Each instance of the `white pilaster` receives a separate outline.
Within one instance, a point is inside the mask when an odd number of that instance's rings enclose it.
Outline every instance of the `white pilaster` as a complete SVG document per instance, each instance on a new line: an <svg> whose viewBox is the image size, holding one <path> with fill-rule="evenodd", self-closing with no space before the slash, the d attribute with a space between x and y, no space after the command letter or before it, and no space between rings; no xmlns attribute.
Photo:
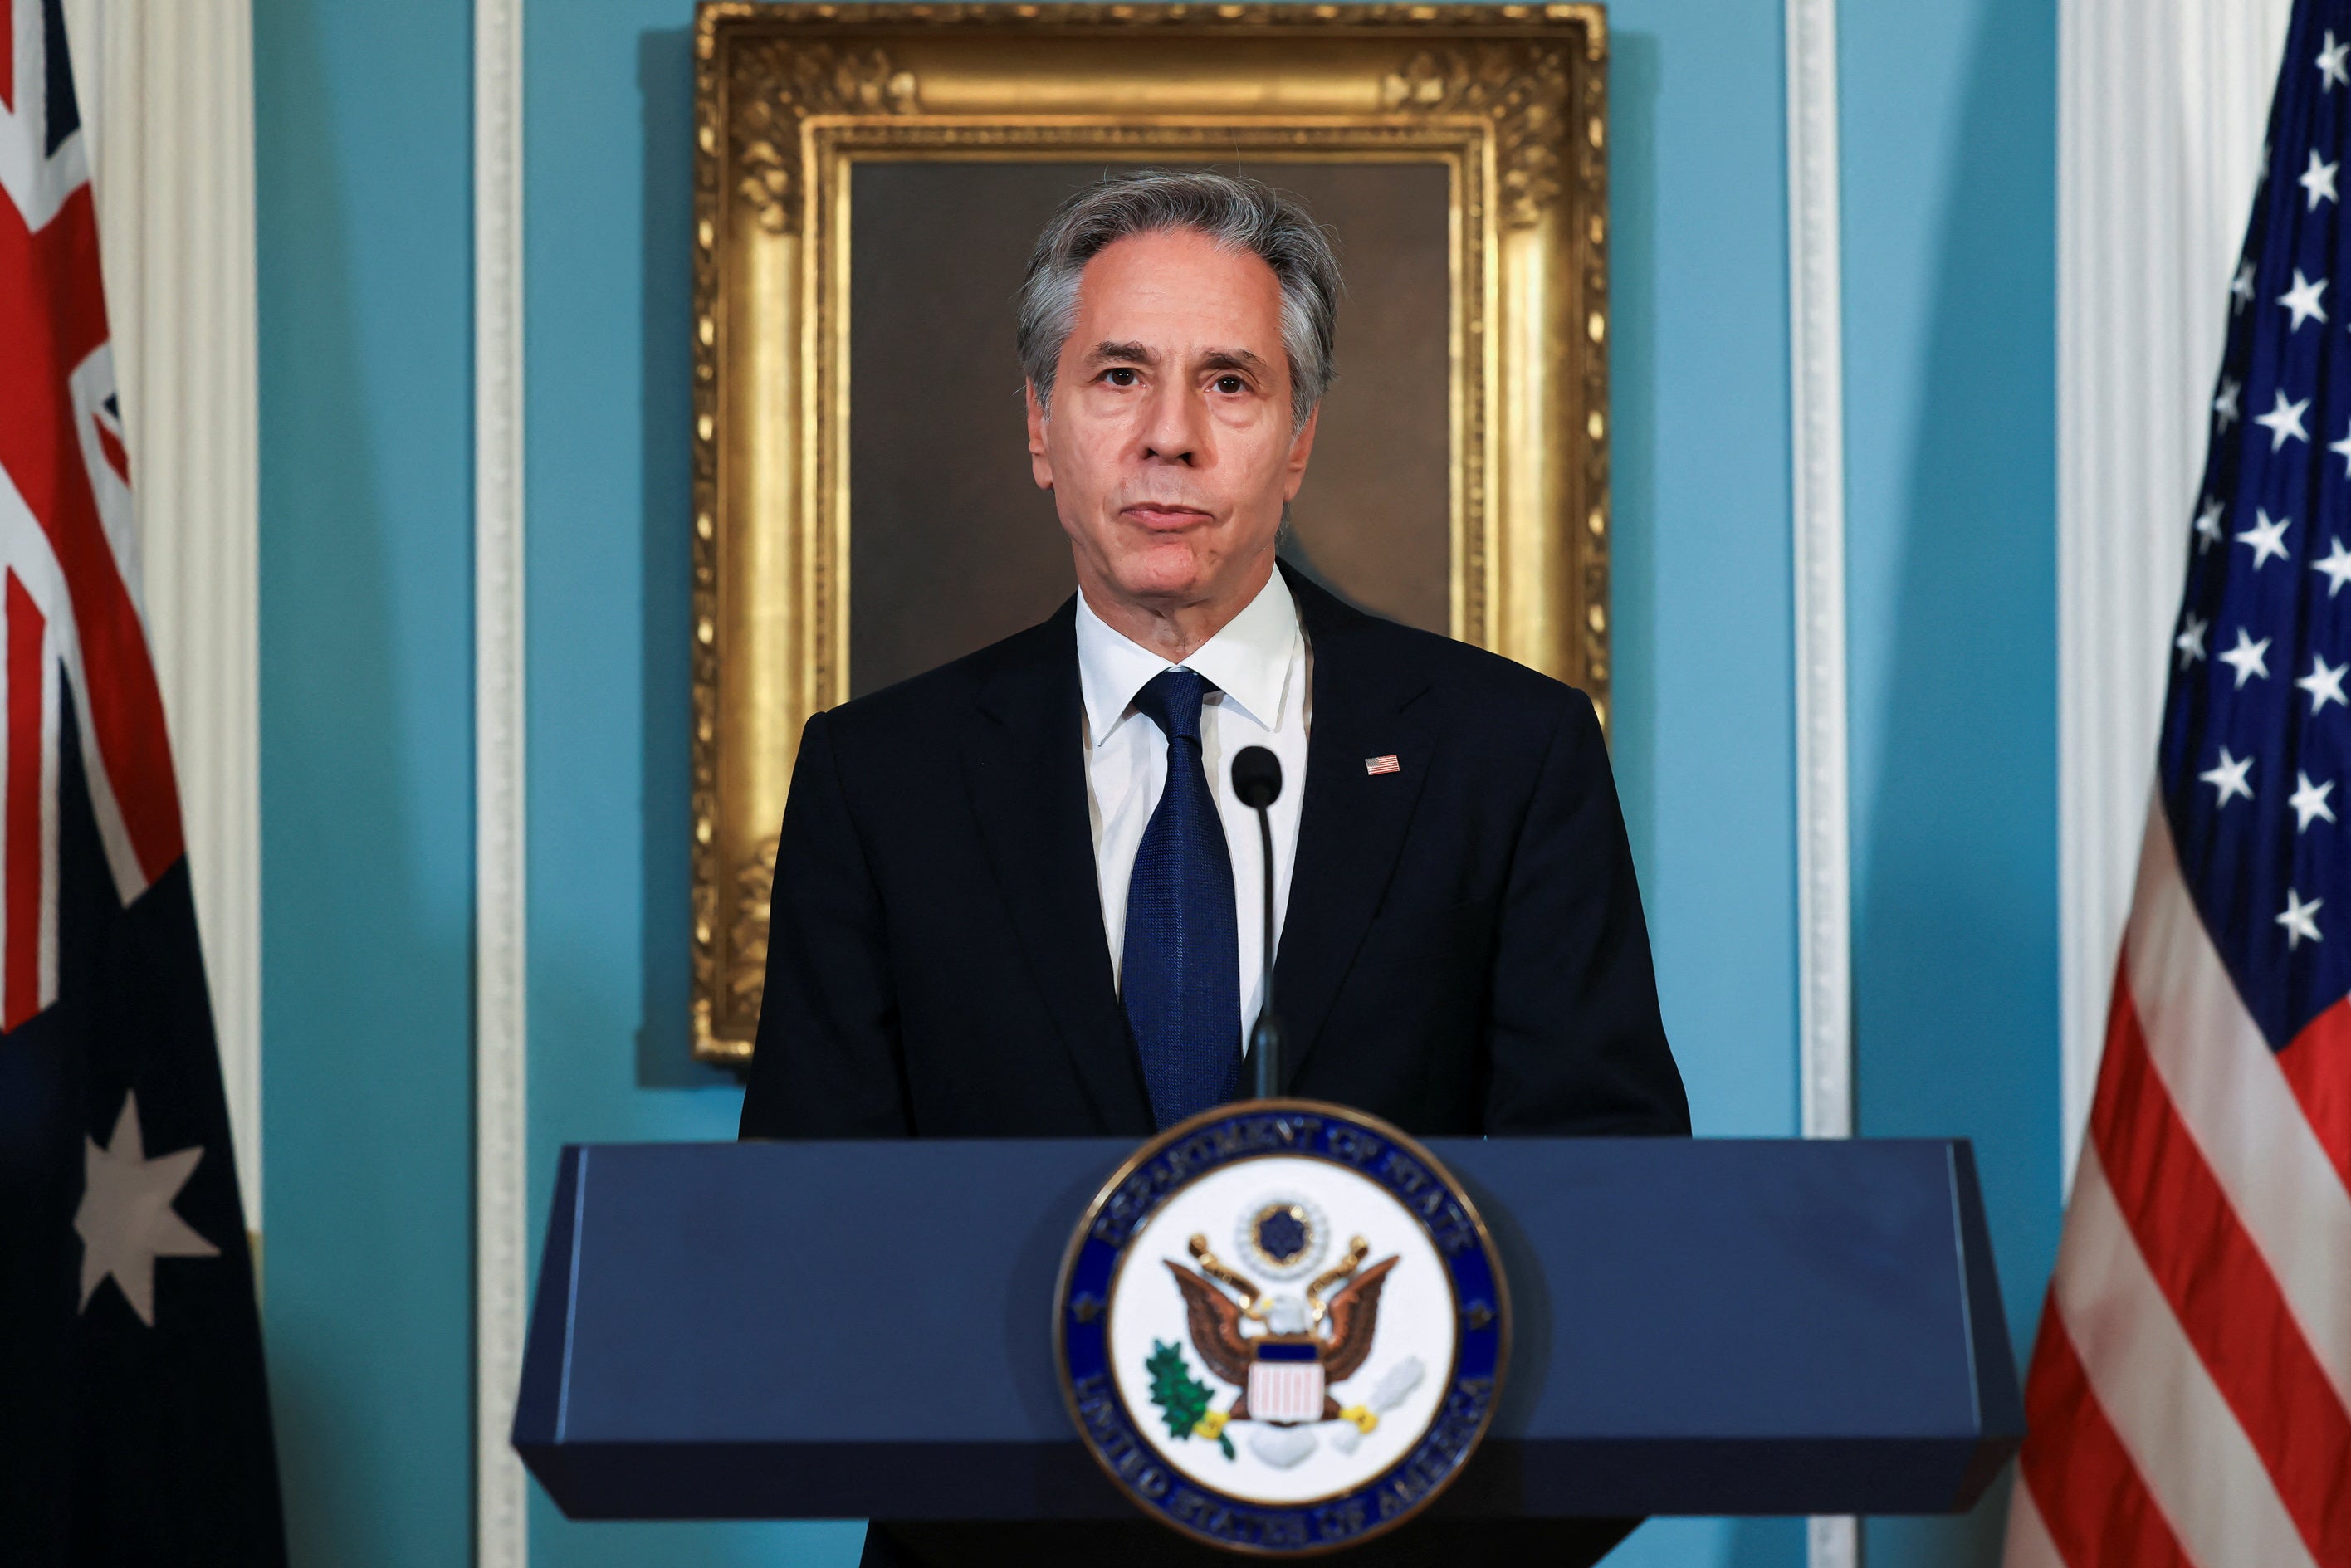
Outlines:
<svg viewBox="0 0 2351 1568"><path fill-rule="evenodd" d="M508 1442L526 1325L527 1238L527 1027L522 188L522 0L476 0L475 10L475 544L476 779L475 1019L476 1568L528 1568L526 1476Z"/></svg>
<svg viewBox="0 0 2351 1568"><path fill-rule="evenodd" d="M1848 785L1837 56L1835 0L1786 0L1786 21L1796 712L1801 1125L1807 1137L1844 1137L1853 1133ZM1855 1568L1859 1557L1858 1522L1852 1518L1828 1517L1810 1521L1807 1549L1812 1568Z"/></svg>

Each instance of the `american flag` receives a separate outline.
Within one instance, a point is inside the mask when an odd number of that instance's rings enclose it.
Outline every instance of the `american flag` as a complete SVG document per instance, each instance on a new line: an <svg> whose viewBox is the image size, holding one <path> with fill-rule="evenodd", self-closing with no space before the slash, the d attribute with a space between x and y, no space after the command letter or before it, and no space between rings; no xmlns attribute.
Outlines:
<svg viewBox="0 0 2351 1568"><path fill-rule="evenodd" d="M2010 1568L2351 1564L2351 249L2343 166L2351 137L2351 0L2303 1L2293 13L2247 243L2224 301L2231 317L2170 664L2155 786L2090 1122L2027 1383L2028 1433L2009 1518Z"/></svg>
<svg viewBox="0 0 2351 1568"><path fill-rule="evenodd" d="M255 1294L189 883L164 711L140 613L130 469L110 347L94 204L59 0L0 0L0 1561L15 1563L283 1564L285 1552Z"/></svg>

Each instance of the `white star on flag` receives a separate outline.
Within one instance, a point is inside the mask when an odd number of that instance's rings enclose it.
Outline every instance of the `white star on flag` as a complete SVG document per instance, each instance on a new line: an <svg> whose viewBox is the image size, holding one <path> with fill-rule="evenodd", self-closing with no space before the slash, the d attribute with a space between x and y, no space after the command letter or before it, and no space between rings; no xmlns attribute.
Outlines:
<svg viewBox="0 0 2351 1568"><path fill-rule="evenodd" d="M2294 318L2290 330L2296 330L2310 319L2315 319L2323 324L2329 319L2319 298L2330 281L2325 277L2314 281L2306 279L2299 267L2294 269L2294 282L2287 293L2279 297L2277 302L2289 309Z"/></svg>
<svg viewBox="0 0 2351 1568"><path fill-rule="evenodd" d="M2340 163L2325 163L2314 148L2310 152L2308 165L2297 183L2307 192L2307 210L2314 210L2322 200L2336 202L2335 178Z"/></svg>
<svg viewBox="0 0 2351 1568"><path fill-rule="evenodd" d="M2329 554L2324 559L2314 562L2314 569L2329 578L2328 598L2332 600L2347 580L2351 580L2351 550L2346 552L2339 537L2330 537Z"/></svg>
<svg viewBox="0 0 2351 1568"><path fill-rule="evenodd" d="M2300 940L2306 938L2314 942L2323 940L2313 916L2323 904L2324 899L2314 899L2304 903L2299 900L2295 890L2290 887L2286 909L2276 917L2276 924L2287 929L2290 951L2298 948Z"/></svg>
<svg viewBox="0 0 2351 1568"><path fill-rule="evenodd" d="M2314 62L2322 76L2322 93L2329 92L2335 84L2351 85L2351 71L2346 71L2346 56L2351 56L2351 44L2338 44L2330 29L2324 34L2322 49Z"/></svg>
<svg viewBox="0 0 2351 1568"><path fill-rule="evenodd" d="M2209 502L2199 514L2193 526L2199 553L2220 538L2220 521L2224 509L2221 502L2214 500Z"/></svg>
<svg viewBox="0 0 2351 1568"><path fill-rule="evenodd" d="M2220 748L2219 763L2211 769L2199 775L2199 781L2214 785L2220 791L2216 810L2225 807L2233 797L2241 795L2250 800L2254 797L2247 777L2253 759L2251 756L2241 759L2234 758L2227 747Z"/></svg>
<svg viewBox="0 0 2351 1568"><path fill-rule="evenodd" d="M2224 430L2234 423L2240 416L2240 399L2241 385L2237 381L2224 377L2220 392L2216 395L2212 406Z"/></svg>
<svg viewBox="0 0 2351 1568"><path fill-rule="evenodd" d="M2248 679L2256 674L2265 679L2269 676L2265 661L2266 649L2271 645L2271 639L2265 638L2256 643L2250 640L2244 628L2240 627L2237 634L2238 640L2234 647L2220 655L2220 662L2230 664L2236 672L2235 689L2241 689Z"/></svg>
<svg viewBox="0 0 2351 1568"><path fill-rule="evenodd" d="M2272 431L2273 454L2289 438L2307 442L2308 437L2303 423L2303 415L2310 405L2310 399L2290 402L2281 388L2275 393L2275 404L2269 413L2258 417L2253 422Z"/></svg>
<svg viewBox="0 0 2351 1568"><path fill-rule="evenodd" d="M2210 622L2190 613L2185 616L2183 629L2175 639L2174 644L2180 652L2179 668L2185 669L2189 664L2204 660L2208 656L2204 640Z"/></svg>
<svg viewBox="0 0 2351 1568"><path fill-rule="evenodd" d="M2346 435L2342 439L2328 444L2327 450L2343 456L2346 464L2346 476L2351 476L2351 428L2346 428Z"/></svg>
<svg viewBox="0 0 2351 1568"><path fill-rule="evenodd" d="M2296 769L2297 788L2288 801L2297 817L2297 833L2305 831L2314 820L2324 819L2331 823L2337 821L2327 801L2335 781L2314 784L2303 770Z"/></svg>
<svg viewBox="0 0 2351 1568"><path fill-rule="evenodd" d="M2230 287L2230 292L2232 298L2232 314L2249 303L2253 294L2254 268L2252 261L2248 260L2241 264Z"/></svg>
<svg viewBox="0 0 2351 1568"><path fill-rule="evenodd" d="M2321 655L2313 653L2314 668L2311 674L2294 682L2296 687L2310 694L2314 716L2330 701L2351 708L2351 702L2346 702L2342 684L2345 674L2351 670L2351 662L2340 666L2329 666Z"/></svg>
<svg viewBox="0 0 2351 1568"><path fill-rule="evenodd" d="M154 1263L159 1257L214 1257L219 1249L186 1224L171 1206L204 1155L201 1145L146 1160L134 1092L127 1094L107 1148L86 1139L86 1186L73 1223L84 1244L78 1310L86 1312L98 1286L110 1276L141 1322L154 1326Z"/></svg>
<svg viewBox="0 0 2351 1568"><path fill-rule="evenodd" d="M2270 559L2288 559L2289 554L2283 541L2285 529L2291 526L2291 518L2271 519L2264 509L2257 508L2257 524L2253 527L2236 535L2237 542L2247 545L2254 550L2253 568L2256 571Z"/></svg>

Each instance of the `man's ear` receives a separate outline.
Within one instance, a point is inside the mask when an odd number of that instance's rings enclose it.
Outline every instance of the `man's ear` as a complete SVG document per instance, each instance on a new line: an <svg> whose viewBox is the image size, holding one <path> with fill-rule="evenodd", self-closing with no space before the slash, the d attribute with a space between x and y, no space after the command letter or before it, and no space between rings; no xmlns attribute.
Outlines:
<svg viewBox="0 0 2351 1568"><path fill-rule="evenodd" d="M1294 498L1301 487L1319 423L1319 403L1294 435L1286 463L1285 485L1283 495L1285 502Z"/></svg>
<svg viewBox="0 0 2351 1568"><path fill-rule="evenodd" d="M1053 488L1051 466L1046 438L1047 413L1040 400L1034 383L1024 381L1024 394L1029 452L1030 455L1033 479L1039 488L1049 491Z"/></svg>

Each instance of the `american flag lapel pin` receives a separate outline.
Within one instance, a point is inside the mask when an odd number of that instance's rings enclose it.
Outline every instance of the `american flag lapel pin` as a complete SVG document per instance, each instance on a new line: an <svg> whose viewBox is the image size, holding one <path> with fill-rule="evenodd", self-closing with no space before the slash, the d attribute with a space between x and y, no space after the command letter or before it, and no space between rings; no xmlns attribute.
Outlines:
<svg viewBox="0 0 2351 1568"><path fill-rule="evenodd" d="M1364 758L1367 776L1376 776L1385 774L1395 774L1400 771L1399 757L1394 753L1381 756Z"/></svg>

